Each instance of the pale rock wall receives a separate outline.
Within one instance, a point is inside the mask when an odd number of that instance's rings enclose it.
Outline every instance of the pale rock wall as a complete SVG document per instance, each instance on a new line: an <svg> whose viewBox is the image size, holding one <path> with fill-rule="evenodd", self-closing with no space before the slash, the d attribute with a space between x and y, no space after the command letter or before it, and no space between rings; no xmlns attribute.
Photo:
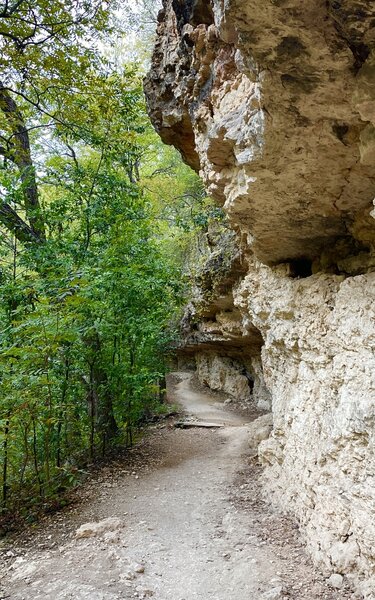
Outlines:
<svg viewBox="0 0 375 600"><path fill-rule="evenodd" d="M273 417L272 413L267 413L262 415L254 420L248 425L248 429L250 456L254 458L254 457L259 456L260 441L261 442L268 439L273 428Z"/></svg>
<svg viewBox="0 0 375 600"><path fill-rule="evenodd" d="M262 366L260 357L238 357L224 356L220 353L220 347L213 351L197 351L195 355L197 375L201 382L214 390L224 392L237 401L241 401L262 411L271 409L271 397L264 381ZM251 378L251 384L248 382Z"/></svg>
<svg viewBox="0 0 375 600"><path fill-rule="evenodd" d="M314 560L329 572L338 572L351 578L364 599L375 599L375 471L374 456L375 406L375 207L375 3L363 0L164 0L152 68L145 85L150 115L163 140L178 147L186 161L201 174L208 190L225 208L240 245L241 264L228 280L231 290L205 308L198 324L199 310L195 309L195 330L186 340L190 352L204 353L199 368L209 385L215 386L226 370L224 358L240 360L242 355L262 382L262 398L272 397L273 430L268 440L262 440L258 452L265 466L264 483L267 494L280 508L297 516Z"/></svg>
<svg viewBox="0 0 375 600"><path fill-rule="evenodd" d="M271 410L272 406L272 397L264 378L263 367L261 355L254 354L250 359L251 369L252 374L254 378L254 388L252 394L252 400L259 410L263 411L267 411Z"/></svg>
<svg viewBox="0 0 375 600"><path fill-rule="evenodd" d="M220 356L214 353L197 352L196 357L197 374L200 381L212 389L224 392L237 400L246 401L250 401L250 390L247 378L241 374L241 364L237 361L227 357Z"/></svg>
<svg viewBox="0 0 375 600"><path fill-rule="evenodd" d="M272 269L255 262L251 272L235 290L235 302L261 331L265 342L261 352L265 382L271 393L274 428L270 438L259 446L259 455L265 467L264 484L275 504L297 515L313 558L328 570L360 577L358 585L366 598L374 598L375 540L375 456L374 449L375 411L375 273L349 278L321 274L299 280L285 278L282 269Z"/></svg>

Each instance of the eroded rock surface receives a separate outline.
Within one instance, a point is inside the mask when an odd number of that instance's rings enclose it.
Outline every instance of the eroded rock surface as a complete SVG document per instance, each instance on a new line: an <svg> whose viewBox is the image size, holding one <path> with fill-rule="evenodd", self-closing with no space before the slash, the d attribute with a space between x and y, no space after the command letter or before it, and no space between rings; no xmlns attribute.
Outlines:
<svg viewBox="0 0 375 600"><path fill-rule="evenodd" d="M375 4L366 0L210 0L164 0L152 68L145 83L150 115L163 140L176 146L190 165L200 173L210 194L224 207L236 236L232 259L220 273L215 262L219 251L215 249L185 325L186 351L195 352L201 380L216 389L267 404L272 397L272 436L260 443L259 455L266 466L264 480L268 496L279 506L297 516L313 557L327 573L350 576L363 598L375 598L374 454L375 398L375 208Z"/></svg>
<svg viewBox="0 0 375 600"><path fill-rule="evenodd" d="M210 193L223 205L233 221L242 231L251 234L250 245L259 259L269 263L296 258L317 259L328 245L336 247L325 260L335 261L352 253L366 252L373 241L369 215L374 194L375 123L375 53L373 58L375 6L365 1L334 2L235 0L223 2L165 2L160 18L158 42L154 54L152 70L145 84L151 117L162 138L178 147L189 164L200 172Z"/></svg>

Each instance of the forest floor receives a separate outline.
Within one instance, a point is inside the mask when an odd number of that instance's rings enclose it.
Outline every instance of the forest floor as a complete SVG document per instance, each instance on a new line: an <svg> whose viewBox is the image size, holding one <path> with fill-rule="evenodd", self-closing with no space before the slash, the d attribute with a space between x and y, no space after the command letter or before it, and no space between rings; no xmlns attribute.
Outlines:
<svg viewBox="0 0 375 600"><path fill-rule="evenodd" d="M115 460L92 476L79 490L80 501L61 512L45 517L39 525L6 539L0 548L1 563L0 600L128 600L136 598L152 598L156 600L276 600L284 598L299 600L341 600L355 597L348 589L333 590L323 576L315 570L305 552L296 527L290 520L278 514L261 498L258 466L248 458L248 421L255 416L223 406L223 397L200 387L191 373L179 373L170 378L168 401L178 402L185 410L185 418L224 425L219 428L175 428L173 421L155 426L125 458ZM88 523L100 523L86 528L77 529Z"/></svg>

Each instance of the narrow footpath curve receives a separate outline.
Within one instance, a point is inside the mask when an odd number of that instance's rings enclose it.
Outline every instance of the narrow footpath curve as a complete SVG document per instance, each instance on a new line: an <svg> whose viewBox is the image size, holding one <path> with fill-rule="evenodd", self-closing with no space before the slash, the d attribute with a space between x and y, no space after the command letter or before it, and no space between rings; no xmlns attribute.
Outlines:
<svg viewBox="0 0 375 600"><path fill-rule="evenodd" d="M143 464L130 472L125 461L114 469L104 469L96 484L88 485L88 498L71 512L53 516L31 538L16 540L1 549L2 573L0 599L25 600L128 600L136 598L152 598L160 600L276 600L284 598L316 600L335 600L355 597L347 590L334 590L328 587L325 579L313 569L289 520L276 515L260 500L256 479L256 469L247 459L248 436L247 425L243 417L228 410L210 393L192 386L192 373L179 373L179 381L170 392L192 417L202 421L226 425L221 428L157 429L133 452L143 457ZM89 522L101 522L100 526L83 528L77 540L76 529Z"/></svg>

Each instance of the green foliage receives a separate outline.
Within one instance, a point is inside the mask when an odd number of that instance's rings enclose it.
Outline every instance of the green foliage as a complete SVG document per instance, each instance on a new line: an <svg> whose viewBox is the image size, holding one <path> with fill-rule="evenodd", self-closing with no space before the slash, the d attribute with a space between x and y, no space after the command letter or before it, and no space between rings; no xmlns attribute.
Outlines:
<svg viewBox="0 0 375 600"><path fill-rule="evenodd" d="M32 0L17 0L11 1L5 0L0 3L0 39L2 59L2 82L37 105L47 107L51 97L55 97L69 86L79 87L80 80L76 77L79 71L84 79L86 74L99 60L97 49L100 41L112 32L115 24L114 16L117 3L112 0L110 11L109 4L98 0Z"/></svg>
<svg viewBox="0 0 375 600"><path fill-rule="evenodd" d="M164 147L151 128L145 109L140 79L135 67L117 68L97 48L103 34L110 34L113 17L104 2L46 2L39 0L33 3L22 1L0 7L0 41L4 58L0 92L0 155L4 156L0 176L0 227L1 231L0 262L0 511L5 515L58 499L62 491L77 481L80 469L102 456L115 444L132 445L134 432L154 413L163 413L162 397L165 384L165 357L176 334L174 324L187 289L183 274L185 253L205 235L209 222L222 216L206 196L199 181L172 149Z"/></svg>

